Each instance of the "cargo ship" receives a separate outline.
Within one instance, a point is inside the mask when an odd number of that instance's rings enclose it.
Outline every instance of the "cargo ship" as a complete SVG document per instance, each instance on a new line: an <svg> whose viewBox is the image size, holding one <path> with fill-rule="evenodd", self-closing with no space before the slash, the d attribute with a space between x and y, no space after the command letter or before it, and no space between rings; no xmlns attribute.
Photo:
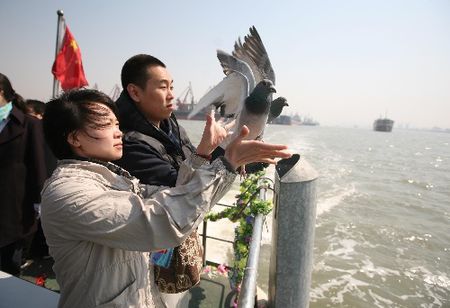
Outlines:
<svg viewBox="0 0 450 308"><path fill-rule="evenodd" d="M373 126L374 131L389 132L391 132L393 128L394 121L385 117L386 118L379 118L374 121Z"/></svg>

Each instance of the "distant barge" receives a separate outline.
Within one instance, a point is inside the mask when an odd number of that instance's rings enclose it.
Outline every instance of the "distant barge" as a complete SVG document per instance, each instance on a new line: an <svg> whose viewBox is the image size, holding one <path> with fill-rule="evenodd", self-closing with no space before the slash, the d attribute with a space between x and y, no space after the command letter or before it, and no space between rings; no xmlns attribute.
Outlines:
<svg viewBox="0 0 450 308"><path fill-rule="evenodd" d="M390 119L386 118L380 118L376 120L375 120L373 124L373 127L374 131L391 132L393 127L394 121Z"/></svg>

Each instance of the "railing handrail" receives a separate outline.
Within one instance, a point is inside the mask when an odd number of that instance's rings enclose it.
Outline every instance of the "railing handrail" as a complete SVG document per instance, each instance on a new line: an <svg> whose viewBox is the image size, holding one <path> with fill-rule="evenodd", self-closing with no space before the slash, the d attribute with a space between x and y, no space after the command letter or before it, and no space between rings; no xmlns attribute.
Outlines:
<svg viewBox="0 0 450 308"><path fill-rule="evenodd" d="M300 159L300 154L294 154L292 159L282 160L277 163L276 176L274 186L274 208L271 245L272 249L270 258L268 300L269 307L308 307L313 259L314 237L317 200L316 183L319 174L309 165L305 159ZM254 221L252 238L247 262L239 296L238 307L243 308L250 308L254 306L257 268L261 243L263 216L258 214ZM278 253L283 257L277 258ZM206 236L206 227L203 234ZM292 238L297 239L292 242Z"/></svg>
<svg viewBox="0 0 450 308"><path fill-rule="evenodd" d="M262 228L264 221L264 214L257 214L254 221L248 259L247 260L246 268L244 270L244 274L238 301L238 308L250 308L254 307L255 303L256 288L257 286L256 282L257 278L258 264L259 259L262 235ZM261 185L259 199L266 202L267 185Z"/></svg>
<svg viewBox="0 0 450 308"><path fill-rule="evenodd" d="M254 307L255 301L256 289L257 285L256 282L262 235L262 230L265 216L262 214L257 214L254 221L252 235L250 243L249 253L246 266L244 270L244 274L239 295L238 307L243 308L250 308ZM214 262L208 261L206 259L206 239L208 238L223 242L234 243L231 241L207 235L207 223L206 219L203 223L203 230L202 234L204 252L203 261L203 265L210 264L218 265ZM266 200L267 186L262 184L260 191L260 199L264 201ZM216 205L232 207L229 205L218 203Z"/></svg>
<svg viewBox="0 0 450 308"><path fill-rule="evenodd" d="M261 242L261 238L262 228L264 220L264 216L261 214L257 214L254 221L253 228L252 239L250 245L249 254L246 267L244 270L244 274L239 295L238 306L240 308L250 308L254 307L257 283L256 282L257 278L258 264L260 252Z"/></svg>

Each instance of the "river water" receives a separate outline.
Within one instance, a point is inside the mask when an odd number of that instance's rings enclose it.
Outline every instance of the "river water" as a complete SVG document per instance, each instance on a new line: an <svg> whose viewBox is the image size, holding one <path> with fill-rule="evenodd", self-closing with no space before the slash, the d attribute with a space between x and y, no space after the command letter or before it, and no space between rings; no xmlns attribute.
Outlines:
<svg viewBox="0 0 450 308"><path fill-rule="evenodd" d="M314 247L314 264L310 297L310 307L450 307L450 133L444 133L394 129L392 133L375 132L368 129L269 125L263 138L268 142L287 144L293 152L298 153L320 173L317 183L317 214ZM270 216L268 222L268 231L263 237L262 260L258 284L267 287L270 238ZM203 122L195 121L180 121L189 133L194 143L199 140ZM273 174L273 168L267 171Z"/></svg>

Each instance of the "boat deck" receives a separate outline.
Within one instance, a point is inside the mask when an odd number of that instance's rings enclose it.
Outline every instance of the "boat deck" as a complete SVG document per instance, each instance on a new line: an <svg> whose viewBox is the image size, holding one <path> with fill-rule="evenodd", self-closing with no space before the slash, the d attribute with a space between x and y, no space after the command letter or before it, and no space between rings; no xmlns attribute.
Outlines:
<svg viewBox="0 0 450 308"><path fill-rule="evenodd" d="M56 307L57 303L59 288L52 270L53 260L49 258L47 259L39 259L35 260L27 267L23 271L19 278L11 276L2 272L0 279L0 297L2 301L7 300L7 302L13 304L11 307L22 308ZM217 274L210 276L203 274L200 284L193 288L189 292L189 308L224 307L231 307L235 293L231 290L228 278L224 276ZM46 275L45 289L35 284L38 276ZM19 294L27 294L31 296L24 297Z"/></svg>

